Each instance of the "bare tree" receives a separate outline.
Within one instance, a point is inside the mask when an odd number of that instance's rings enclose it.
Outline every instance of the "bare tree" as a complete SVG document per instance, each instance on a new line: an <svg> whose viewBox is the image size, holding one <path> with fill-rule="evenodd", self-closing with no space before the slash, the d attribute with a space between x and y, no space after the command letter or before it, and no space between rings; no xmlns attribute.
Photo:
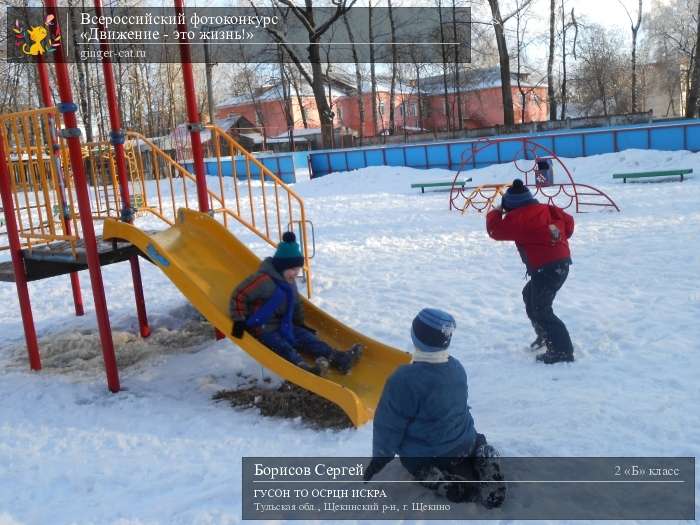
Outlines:
<svg viewBox="0 0 700 525"><path fill-rule="evenodd" d="M462 99L460 74L461 68L461 63L458 30L456 0L452 0L452 19L453 41L454 65L456 94L457 114L457 128L462 131L463 128Z"/></svg>
<svg viewBox="0 0 700 525"><path fill-rule="evenodd" d="M297 66L301 74L311 86L318 110L319 120L321 124L322 138L324 147L330 147L333 140L333 115L324 90L324 80L320 52L320 44L321 38L339 18L353 6L356 0L333 0L336 9L330 17L322 22L316 22L314 14L313 0L306 0L303 8L297 5L290 0L275 0L277 4L288 7L296 18L306 29L310 43L306 60L297 55L293 48L288 45L285 36L273 27L268 26L266 30L272 35L274 39L284 47L291 59ZM311 63L311 73L310 75L301 63L305 61Z"/></svg>
<svg viewBox="0 0 700 525"><path fill-rule="evenodd" d="M354 65L356 90L358 103L359 121L359 145L362 145L364 136L365 113L364 102L364 95L362 73L361 73L358 53L353 32L345 13L343 16L343 21L351 43L352 43L352 52Z"/></svg>
<svg viewBox="0 0 700 525"><path fill-rule="evenodd" d="M675 116L685 112L682 102L682 93L687 93L689 89L690 75L687 74L689 64L693 64L694 58L696 25L691 10L691 6L684 0L672 0L674 1L653 4L650 11L648 25L648 42L655 72L650 82L660 91L665 93L668 98L667 106L663 116Z"/></svg>
<svg viewBox="0 0 700 525"><path fill-rule="evenodd" d="M549 113L549 119L553 121L557 119L557 105L554 86L553 68L555 49L555 29L556 11L555 0L550 0L549 34L549 47L547 69L548 97Z"/></svg>
<svg viewBox="0 0 700 525"><path fill-rule="evenodd" d="M395 132L395 98L398 55L398 51L396 41L396 28L393 13L392 0L387 0L388 4L388 13L390 24L391 43L392 53L391 76L389 106L389 132L392 136Z"/></svg>
<svg viewBox="0 0 700 525"><path fill-rule="evenodd" d="M632 98L632 112L638 112L637 101L637 39L638 33L642 20L642 0L638 0L638 9L636 21L634 21L628 9L622 0L618 0L618 3L622 6L630 21L630 26L632 33Z"/></svg>
<svg viewBox="0 0 700 525"><path fill-rule="evenodd" d="M561 35L562 41L562 59L561 96L561 119L566 119L567 99L568 95L567 90L567 70L566 59L568 55L567 44L567 32L572 26L575 32L572 47L575 60L576 58L576 42L578 34L578 28L573 7L570 13L570 19L567 21L565 10L565 0L561 0L561 9L562 31Z"/></svg>
<svg viewBox="0 0 700 525"><path fill-rule="evenodd" d="M528 6L524 8L520 8L520 0L516 0L516 81L518 90L520 97L520 103L521 109L520 122L523 123L526 121L527 108L527 101L528 97L533 89L526 89L522 82L523 76L523 65L525 49L527 45L525 38L528 20L527 16Z"/></svg>
<svg viewBox="0 0 700 525"><path fill-rule="evenodd" d="M374 13L372 0L368 0L368 39L369 47L370 69L371 95L372 117L372 121L374 128L374 135L376 136L379 132L378 122L377 91L377 82L374 44L374 28L373 23Z"/></svg>
<svg viewBox="0 0 700 525"><path fill-rule="evenodd" d="M514 16L521 10L526 8L530 4L532 0L525 0L516 7L516 10L506 16L502 16L500 11L499 0L488 0L492 16L492 21L498 49L500 66L501 86L504 116L504 125L509 126L514 126L514 113L512 95L510 64L510 58L505 33L505 23Z"/></svg>
<svg viewBox="0 0 700 525"><path fill-rule="evenodd" d="M698 104L698 96L700 88L700 5L699 1L696 20L697 20L696 36L694 50L694 58L691 69L692 73L688 75L691 79L686 101L685 116L691 118L697 116Z"/></svg>
<svg viewBox="0 0 700 525"><path fill-rule="evenodd" d="M446 41L444 31L444 24L442 12L442 4L441 0L438 0L438 9L440 34L442 65L443 89L444 102L443 111L447 126L447 131L451 131L455 128L452 125L452 120L453 112L449 111L449 107L450 103L449 99L448 78L448 58L446 46Z"/></svg>
<svg viewBox="0 0 700 525"><path fill-rule="evenodd" d="M623 47L620 35L613 30L609 31L598 25L594 25L585 29L582 33L575 76L575 94L577 102L584 113L594 115L602 113L607 116L612 113L627 113L630 109L630 81L629 76L626 72L626 60L623 54Z"/></svg>

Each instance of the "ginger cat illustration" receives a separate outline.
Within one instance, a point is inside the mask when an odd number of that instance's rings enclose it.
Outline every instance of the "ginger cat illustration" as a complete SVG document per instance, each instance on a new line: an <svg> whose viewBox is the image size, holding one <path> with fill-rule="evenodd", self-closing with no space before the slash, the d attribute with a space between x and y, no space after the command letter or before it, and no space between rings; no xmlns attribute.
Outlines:
<svg viewBox="0 0 700 525"><path fill-rule="evenodd" d="M42 55L46 52L43 46L42 47L42 42L48 34L48 32L46 28L42 26L36 26L27 31L28 35L30 39L33 43L27 51L27 44L23 44L23 52L30 55Z"/></svg>

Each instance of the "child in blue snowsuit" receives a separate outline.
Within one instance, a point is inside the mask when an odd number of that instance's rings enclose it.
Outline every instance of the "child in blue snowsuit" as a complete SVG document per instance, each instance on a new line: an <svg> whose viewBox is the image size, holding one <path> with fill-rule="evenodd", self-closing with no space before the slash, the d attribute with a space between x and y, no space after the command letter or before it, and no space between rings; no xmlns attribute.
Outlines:
<svg viewBox="0 0 700 525"><path fill-rule="evenodd" d="M411 334L415 349L412 364L400 366L387 380L375 413L373 435L373 457L364 474L364 478L367 482L398 454L405 468L426 486L453 501L479 501L487 507L500 506L505 497L505 485L501 483L472 484L468 483L450 483L451 481L478 480L498 481L503 479L495 450L487 444L484 435L477 433L467 402L468 393L467 376L459 361L447 352L456 323L451 314L435 309L423 309L413 321Z"/></svg>
<svg viewBox="0 0 700 525"><path fill-rule="evenodd" d="M330 364L345 374L351 369L360 357L362 350L361 344L355 345L347 351L337 351L315 336L315 331L305 325L302 306L296 284L296 279L304 263L300 248L293 232L286 232L273 257L266 258L256 273L248 277L236 287L232 294L230 304L230 315L233 321L232 336L241 339L246 331L280 356L302 368L318 375L324 375ZM316 359L313 365L307 364L300 352L308 353Z"/></svg>

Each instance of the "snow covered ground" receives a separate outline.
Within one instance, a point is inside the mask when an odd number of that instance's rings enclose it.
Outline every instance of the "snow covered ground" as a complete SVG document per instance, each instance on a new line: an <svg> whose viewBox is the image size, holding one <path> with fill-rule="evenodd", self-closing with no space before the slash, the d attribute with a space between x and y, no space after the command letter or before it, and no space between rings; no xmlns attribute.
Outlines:
<svg viewBox="0 0 700 525"><path fill-rule="evenodd" d="M506 456L700 456L700 246L700 155L686 152L629 151L567 161L576 181L595 185L615 199L622 211L579 214L571 243L574 265L554 307L571 332L577 359L572 365L540 366L526 348L533 336L520 299L525 273L513 244L490 241L484 230L484 217L472 211L464 215L447 210L447 192L419 194L409 183L452 178L451 171L376 167L295 184L316 227L316 256L313 260L315 303L356 329L396 347L410 349L410 321L421 308L433 305L453 313L458 323L450 351L464 363L470 379L470 403L477 427ZM138 339L128 263L103 268L124 390L118 396L107 393L87 272L81 273L87 316L74 318L68 277L60 277L30 284L44 367L42 373L29 373L14 285L3 283L0 289L0 524L224 524L241 522L241 456L361 456L370 454L372 425L346 431L315 431L296 421L263 418L253 410L237 411L209 399L216 390L233 388L248 376L264 378L270 375L227 340L213 341L209 326L201 321L174 286L153 265L141 264L153 337ZM611 182L612 172L694 167L696 174L685 182L631 183ZM476 182L509 181L517 174L511 164L469 172ZM251 238L251 246L263 256L270 249Z"/></svg>

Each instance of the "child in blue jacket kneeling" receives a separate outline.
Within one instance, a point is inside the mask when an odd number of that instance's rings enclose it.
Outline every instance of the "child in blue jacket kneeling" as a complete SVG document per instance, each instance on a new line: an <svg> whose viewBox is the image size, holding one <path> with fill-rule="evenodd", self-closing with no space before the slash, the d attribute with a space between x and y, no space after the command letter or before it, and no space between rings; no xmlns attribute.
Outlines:
<svg viewBox="0 0 700 525"><path fill-rule="evenodd" d="M363 476L367 482L397 455L405 468L426 486L454 501L479 501L488 507L500 507L505 497L505 485L501 483L452 483L456 481L503 481L496 452L482 434L477 433L467 402L468 394L467 376L460 362L447 352L456 323L451 314L435 309L423 309L413 321L411 334L415 349L412 364L400 366L387 380L374 416L373 443L373 457Z"/></svg>

